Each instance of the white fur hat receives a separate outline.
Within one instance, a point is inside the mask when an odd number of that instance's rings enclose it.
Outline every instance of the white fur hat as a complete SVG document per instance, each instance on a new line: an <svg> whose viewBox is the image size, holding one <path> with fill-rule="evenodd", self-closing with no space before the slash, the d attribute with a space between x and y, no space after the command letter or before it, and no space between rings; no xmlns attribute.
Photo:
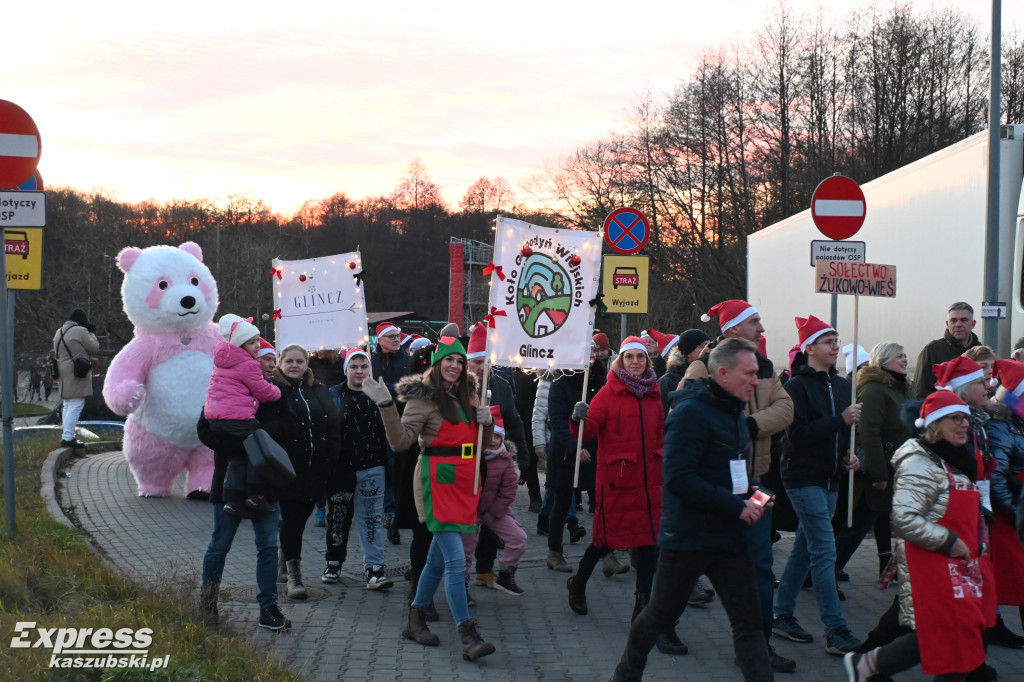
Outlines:
<svg viewBox="0 0 1024 682"><path fill-rule="evenodd" d="M219 319L218 324L220 332L226 341L232 345L240 347L248 341L260 335L258 328L252 324L252 318L244 319L237 315L231 314L226 314Z"/></svg>

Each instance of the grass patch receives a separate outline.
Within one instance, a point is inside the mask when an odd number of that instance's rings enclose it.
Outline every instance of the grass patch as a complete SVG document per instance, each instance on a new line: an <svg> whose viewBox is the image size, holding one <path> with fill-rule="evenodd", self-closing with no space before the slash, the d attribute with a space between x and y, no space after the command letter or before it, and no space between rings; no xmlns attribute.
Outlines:
<svg viewBox="0 0 1024 682"><path fill-rule="evenodd" d="M39 404L29 403L14 403L15 412L15 416L19 416L44 415L49 413L51 409Z"/></svg>
<svg viewBox="0 0 1024 682"><path fill-rule="evenodd" d="M8 535L5 521L0 531L0 632L6 639L0 643L0 680L94 680L106 682L137 680L212 681L247 680L271 682L300 679L295 674L275 663L266 649L258 650L246 641L204 626L199 607L196 576L168 575L157 587L143 587L119 576L104 564L80 533L49 518L39 493L40 467L53 444L42 437L15 446L15 470L17 535ZM108 628L112 630L150 628L153 633L150 660L169 655L168 668L152 671L124 668L101 670L49 670L50 648L10 648L16 623L28 621L40 628ZM30 642L39 635L32 629Z"/></svg>

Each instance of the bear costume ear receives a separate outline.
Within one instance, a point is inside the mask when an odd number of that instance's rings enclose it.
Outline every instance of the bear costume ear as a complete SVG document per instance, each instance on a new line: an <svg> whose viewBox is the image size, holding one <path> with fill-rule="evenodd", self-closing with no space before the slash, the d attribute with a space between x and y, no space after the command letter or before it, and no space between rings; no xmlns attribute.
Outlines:
<svg viewBox="0 0 1024 682"><path fill-rule="evenodd" d="M116 258L116 265L123 273L128 273L131 268L141 253L141 249L136 247L126 247L119 252Z"/></svg>
<svg viewBox="0 0 1024 682"><path fill-rule="evenodd" d="M201 247L196 243L191 241L182 244L179 248L184 251L192 255L201 262L203 259Z"/></svg>

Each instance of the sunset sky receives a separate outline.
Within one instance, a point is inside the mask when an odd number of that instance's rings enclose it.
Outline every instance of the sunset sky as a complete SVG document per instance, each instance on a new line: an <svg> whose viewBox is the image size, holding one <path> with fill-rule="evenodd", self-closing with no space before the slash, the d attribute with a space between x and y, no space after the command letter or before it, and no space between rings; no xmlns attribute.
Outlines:
<svg viewBox="0 0 1024 682"><path fill-rule="evenodd" d="M514 184L575 147L619 128L648 89L659 99L692 69L701 52L734 44L751 44L775 6L752 0L724 0L706 3L650 0L588 4L559 0L486 3L452 0L430 3L392 0L376 3L294 1L287 3L182 0L171 5L99 0L94 3L6 3L0 49L5 69L0 98L16 102L33 116L43 136L40 171L46 183L101 190L122 201L216 198L246 192L287 214L304 202L343 191L356 198L391 192L412 159L419 158L453 207L476 178L502 176ZM853 0L793 1L794 10L814 14L820 4L831 17L850 17ZM970 13L988 34L990 3L985 0L952 0L948 5ZM1004 33L1024 26L1024 1L1003 2Z"/></svg>

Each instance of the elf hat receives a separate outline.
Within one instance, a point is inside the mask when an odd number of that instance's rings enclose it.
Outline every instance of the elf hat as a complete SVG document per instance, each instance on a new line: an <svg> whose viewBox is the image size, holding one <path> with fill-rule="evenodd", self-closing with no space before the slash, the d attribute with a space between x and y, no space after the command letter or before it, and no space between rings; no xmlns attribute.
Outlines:
<svg viewBox="0 0 1024 682"><path fill-rule="evenodd" d="M500 411L500 406L496 405L492 405L489 407L494 423L494 433L504 437L506 433L503 420Z"/></svg>
<svg viewBox="0 0 1024 682"><path fill-rule="evenodd" d="M647 348L645 343L640 337L634 336L630 336L623 340L619 352L621 354L631 350L641 351L642 352L647 353Z"/></svg>
<svg viewBox="0 0 1024 682"><path fill-rule="evenodd" d="M647 334L657 343L659 351L662 357L667 357L671 350L679 341L679 335L672 335L660 332L652 328L647 330Z"/></svg>
<svg viewBox="0 0 1024 682"><path fill-rule="evenodd" d="M807 319L798 317L794 318L798 333L798 338L801 352L806 352L806 347L815 341L817 338L826 333L836 333L835 329L813 315L809 315Z"/></svg>
<svg viewBox="0 0 1024 682"><path fill-rule="evenodd" d="M266 340L260 336L260 347L257 353L257 358L267 355L276 355L276 351L275 347Z"/></svg>
<svg viewBox="0 0 1024 682"><path fill-rule="evenodd" d="M956 394L948 390L938 390L928 395L922 406L919 419L914 422L918 428L924 428L941 418L954 413L962 413L970 416L970 409Z"/></svg>
<svg viewBox="0 0 1024 682"><path fill-rule="evenodd" d="M853 353L853 344L847 344L841 349L845 357L845 363L846 373L849 373L853 371L853 365L851 364ZM857 347L857 355L856 366L859 367L870 361L870 354L863 347L858 344Z"/></svg>
<svg viewBox="0 0 1024 682"><path fill-rule="evenodd" d="M240 347L250 340L259 337L259 329L252 324L252 317L244 319L237 315L231 314L226 314L219 319L218 326L221 334L227 342L236 347Z"/></svg>
<svg viewBox="0 0 1024 682"><path fill-rule="evenodd" d="M940 389L952 390L984 377L984 370L978 363L969 358L959 356L949 362L932 365L933 372L936 377L935 388Z"/></svg>
<svg viewBox="0 0 1024 682"><path fill-rule="evenodd" d="M371 361L368 353L364 350L358 347L347 350L344 356L343 371L346 371L352 358L360 355L366 358L367 362Z"/></svg>
<svg viewBox="0 0 1024 682"><path fill-rule="evenodd" d="M487 329L487 324L482 322L473 326L466 355L468 359L484 357L486 353Z"/></svg>
<svg viewBox="0 0 1024 682"><path fill-rule="evenodd" d="M710 322L711 318L717 316L719 319L720 327L723 332L732 327L735 326L751 316L757 314L757 310L747 302L742 300L726 300L715 305L705 314L701 316L701 320L705 322Z"/></svg>
<svg viewBox="0 0 1024 682"><path fill-rule="evenodd" d="M458 338L454 337L443 336L439 340L431 357L431 366L436 365L440 360L449 355L456 354L466 357L466 352L461 342Z"/></svg>
<svg viewBox="0 0 1024 682"><path fill-rule="evenodd" d="M1000 384L1015 395L1021 397L1024 392L1024 364L1014 360L996 360L994 363L993 376L999 379Z"/></svg>
<svg viewBox="0 0 1024 682"><path fill-rule="evenodd" d="M393 332L397 332L401 333L401 329L392 322L382 322L376 326L376 337L379 338L385 335Z"/></svg>

